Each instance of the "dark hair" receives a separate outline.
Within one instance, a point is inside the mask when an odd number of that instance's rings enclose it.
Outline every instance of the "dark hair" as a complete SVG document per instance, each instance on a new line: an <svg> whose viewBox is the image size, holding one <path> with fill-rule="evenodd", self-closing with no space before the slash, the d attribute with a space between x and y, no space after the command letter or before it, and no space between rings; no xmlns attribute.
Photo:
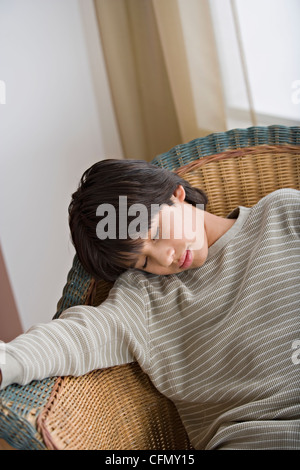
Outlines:
<svg viewBox="0 0 300 470"><path fill-rule="evenodd" d="M96 232L97 225L101 219L96 214L97 209L100 204L110 204L115 208L117 225L115 233L119 233L119 196L126 196L128 207L133 204L143 204L147 208L149 216L148 221L148 230L151 226L151 205L156 204L160 206L163 204L172 205L171 197L178 185L182 185L186 193L185 201L193 205L200 204L207 205L207 197L202 190L192 187L189 183L172 172L141 160L126 160L108 159L97 162L83 173L77 191L72 194L72 199L69 206L69 223L72 240L79 259L85 270L97 280L102 279L110 281L115 281L119 275L135 263L142 248L141 239L132 239L127 235L125 239L115 238L99 239ZM131 218L128 215L128 226Z"/></svg>

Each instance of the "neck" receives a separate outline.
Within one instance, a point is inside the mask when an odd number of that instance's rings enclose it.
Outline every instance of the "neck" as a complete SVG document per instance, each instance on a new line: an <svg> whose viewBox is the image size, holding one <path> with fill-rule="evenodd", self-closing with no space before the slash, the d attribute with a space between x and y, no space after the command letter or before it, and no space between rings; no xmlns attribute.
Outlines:
<svg viewBox="0 0 300 470"><path fill-rule="evenodd" d="M206 233L209 248L213 244L231 228L235 224L235 219L228 219L214 215L210 213L205 211L204 216L204 225Z"/></svg>

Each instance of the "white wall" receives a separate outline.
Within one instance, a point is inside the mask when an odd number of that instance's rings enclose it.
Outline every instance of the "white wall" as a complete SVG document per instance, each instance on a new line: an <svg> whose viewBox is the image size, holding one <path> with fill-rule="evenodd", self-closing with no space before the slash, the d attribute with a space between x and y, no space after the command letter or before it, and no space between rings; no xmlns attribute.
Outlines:
<svg viewBox="0 0 300 470"><path fill-rule="evenodd" d="M74 255L74 249L70 242L67 218L67 210L71 194L76 188L82 172L96 161L108 157L122 157L120 144L112 108L92 0L0 0L0 79L6 84L6 104L0 104L0 239L8 273L23 326L26 331L34 323L47 321L52 318Z"/></svg>

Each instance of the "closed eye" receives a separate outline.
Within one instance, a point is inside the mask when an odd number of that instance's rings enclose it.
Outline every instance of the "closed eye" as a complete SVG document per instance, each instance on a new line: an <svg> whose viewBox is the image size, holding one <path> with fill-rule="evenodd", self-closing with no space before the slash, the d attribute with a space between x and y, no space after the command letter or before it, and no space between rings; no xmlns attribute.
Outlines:
<svg viewBox="0 0 300 470"><path fill-rule="evenodd" d="M151 237L153 241L154 242L158 240L159 238L160 233L160 229L161 228L157 227L155 235L152 237ZM148 257L146 255L144 265L143 264L142 269L145 269L147 266L148 261Z"/></svg>
<svg viewBox="0 0 300 470"><path fill-rule="evenodd" d="M153 240L157 240L159 237L159 228L158 226L155 234L152 238Z"/></svg>

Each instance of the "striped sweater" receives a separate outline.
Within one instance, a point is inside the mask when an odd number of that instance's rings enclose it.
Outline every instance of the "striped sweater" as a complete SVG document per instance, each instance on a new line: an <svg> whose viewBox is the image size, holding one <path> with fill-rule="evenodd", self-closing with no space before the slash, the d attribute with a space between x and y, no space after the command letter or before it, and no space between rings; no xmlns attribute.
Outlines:
<svg viewBox="0 0 300 470"><path fill-rule="evenodd" d="M177 275L159 276L130 269L117 280L106 301L98 307L78 306L67 309L60 318L47 324L39 324L6 345L6 361L1 367L3 378L2 388L13 382L24 384L36 379L60 375L81 375L95 369L137 361L159 391L175 402L194 449L300 449L300 331L299 324L300 302L300 191L285 188L268 195L252 208L238 207L229 217L236 218L235 224L209 248L208 259L202 267L185 271Z"/></svg>

